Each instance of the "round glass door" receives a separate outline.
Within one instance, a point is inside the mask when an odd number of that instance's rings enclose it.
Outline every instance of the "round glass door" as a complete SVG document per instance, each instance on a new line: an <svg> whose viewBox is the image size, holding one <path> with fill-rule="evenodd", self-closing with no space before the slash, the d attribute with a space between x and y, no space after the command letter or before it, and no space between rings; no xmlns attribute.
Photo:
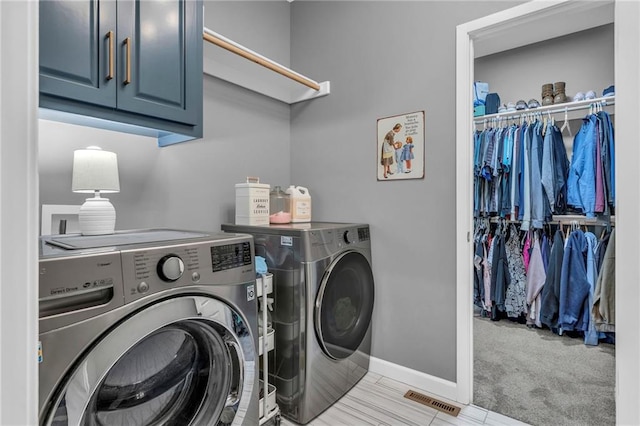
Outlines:
<svg viewBox="0 0 640 426"><path fill-rule="evenodd" d="M153 333L128 351L107 374L92 397L84 413L82 424L93 425L124 425L128 424L143 425L169 424L184 425L189 424L203 407L210 412L213 418L220 417L227 398L207 399L212 395L229 395L233 375L232 366L238 362L231 362L231 353L219 333L207 326L184 321L163 328Z"/></svg>
<svg viewBox="0 0 640 426"><path fill-rule="evenodd" d="M327 269L323 277L316 300L315 315L315 322L318 341L327 355L335 359L344 359L351 355L361 344L368 330L372 315L374 300L374 285L373 276L369 262L362 254L354 251L348 251L337 258Z"/></svg>
<svg viewBox="0 0 640 426"><path fill-rule="evenodd" d="M254 381L245 383L245 373L254 369L253 363L247 366L247 361L256 355L242 350L252 339L242 317L220 302L209 299L193 297L195 301L207 302L208 314L218 320L207 319L206 315L182 317L162 326L154 327L148 324L137 327L135 319L143 315L157 317L144 311L128 319L106 336L88 353L61 390L50 419L52 425L163 425L231 424L238 412L241 398L245 399L244 405L248 404L246 395ZM132 336L133 330L149 328ZM171 308L170 301L159 313ZM224 318L230 324L224 324L217 319ZM189 307L198 307L192 302Z"/></svg>

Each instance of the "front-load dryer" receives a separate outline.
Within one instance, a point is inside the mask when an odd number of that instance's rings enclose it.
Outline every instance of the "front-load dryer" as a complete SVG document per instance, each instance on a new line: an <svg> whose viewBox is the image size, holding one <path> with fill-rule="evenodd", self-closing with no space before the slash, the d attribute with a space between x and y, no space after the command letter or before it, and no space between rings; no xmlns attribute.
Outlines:
<svg viewBox="0 0 640 426"><path fill-rule="evenodd" d="M312 222L264 226L222 225L224 231L249 233L254 237L256 254L265 257L269 271L273 273L275 303L272 318L275 330L275 353L272 357L269 370L276 387L277 401L283 415L298 423L306 424L337 401L368 372L371 343L371 320L374 303L374 281L372 271L369 225L357 224Z"/></svg>
<svg viewBox="0 0 640 426"><path fill-rule="evenodd" d="M61 235L41 237L39 301L40 318L39 395L39 423L45 425L258 425L257 306L255 295L255 275L252 239L249 235L213 234L171 230L141 230L104 236Z"/></svg>

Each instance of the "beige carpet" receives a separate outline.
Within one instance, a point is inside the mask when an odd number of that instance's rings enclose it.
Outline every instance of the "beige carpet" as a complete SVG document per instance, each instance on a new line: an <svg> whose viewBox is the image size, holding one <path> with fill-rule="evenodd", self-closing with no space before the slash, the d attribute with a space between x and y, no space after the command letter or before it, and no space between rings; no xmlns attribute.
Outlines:
<svg viewBox="0 0 640 426"><path fill-rule="evenodd" d="M601 343L597 346L585 346L582 339L556 335L547 329L532 329L508 320L492 321L486 318L474 317L474 404L533 425L581 425L615 425L615 345Z"/></svg>

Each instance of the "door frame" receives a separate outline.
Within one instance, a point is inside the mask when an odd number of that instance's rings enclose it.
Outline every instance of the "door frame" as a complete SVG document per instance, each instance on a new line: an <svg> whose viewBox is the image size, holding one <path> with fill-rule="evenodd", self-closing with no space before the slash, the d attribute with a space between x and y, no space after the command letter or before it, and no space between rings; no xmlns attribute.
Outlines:
<svg viewBox="0 0 640 426"><path fill-rule="evenodd" d="M38 178L38 26L38 2L0 1L0 137L0 325L1 348L0 353L0 424L37 424L38 378L38 223L39 209Z"/></svg>
<svg viewBox="0 0 640 426"><path fill-rule="evenodd" d="M616 295L616 419L618 424L640 424L640 367L637 362L640 357L640 309L640 285L623 285L629 283L637 284L640 273L640 220L640 173L637 166L640 162L640 148L638 143L637 118L640 114L640 106L637 101L640 97L640 53L637 48L640 38L640 3L626 1L535 0L458 26L456 40L456 285L457 336L456 383L457 401L464 403L473 403L473 270L471 261L473 254L472 236L473 232L473 160L471 138L473 127L472 87L474 75L474 58L553 38L613 22L614 26L616 105L616 138L619 142L616 148L616 227L625 230L616 234L616 279L618 283Z"/></svg>

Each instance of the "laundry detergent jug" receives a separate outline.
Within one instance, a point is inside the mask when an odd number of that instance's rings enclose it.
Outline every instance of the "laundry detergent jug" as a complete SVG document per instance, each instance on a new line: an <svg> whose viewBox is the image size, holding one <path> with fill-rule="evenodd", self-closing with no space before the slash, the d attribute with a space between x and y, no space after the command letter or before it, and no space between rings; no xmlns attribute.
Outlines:
<svg viewBox="0 0 640 426"><path fill-rule="evenodd" d="M304 187L291 185L285 192L290 198L290 205L291 221L292 223L301 222L311 222L311 197L307 188Z"/></svg>

